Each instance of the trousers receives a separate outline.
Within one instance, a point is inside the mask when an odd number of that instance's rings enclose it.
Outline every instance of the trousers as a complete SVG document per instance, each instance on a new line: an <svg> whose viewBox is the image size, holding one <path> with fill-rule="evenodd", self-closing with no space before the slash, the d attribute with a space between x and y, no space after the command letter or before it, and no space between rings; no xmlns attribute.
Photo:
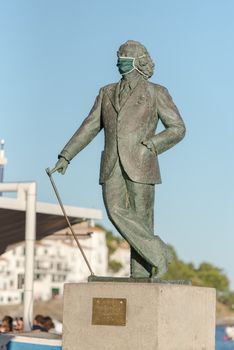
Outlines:
<svg viewBox="0 0 234 350"><path fill-rule="evenodd" d="M118 159L110 177L102 186L103 198L107 213L110 220L122 236L127 240L131 247L131 276L135 278L140 277L150 277L152 268L152 265L148 262L144 252L146 242L150 242L154 236L154 204L155 194L154 185L137 183L132 181L125 172L119 160Z"/></svg>

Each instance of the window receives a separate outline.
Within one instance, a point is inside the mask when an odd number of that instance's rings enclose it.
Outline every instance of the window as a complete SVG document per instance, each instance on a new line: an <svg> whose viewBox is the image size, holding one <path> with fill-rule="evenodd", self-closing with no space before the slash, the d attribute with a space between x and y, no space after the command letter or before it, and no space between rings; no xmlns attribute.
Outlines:
<svg viewBox="0 0 234 350"><path fill-rule="evenodd" d="M22 274L18 274L17 288L20 289L22 289L24 284L24 275Z"/></svg>
<svg viewBox="0 0 234 350"><path fill-rule="evenodd" d="M13 287L14 285L14 281L12 280L10 280L10 287Z"/></svg>

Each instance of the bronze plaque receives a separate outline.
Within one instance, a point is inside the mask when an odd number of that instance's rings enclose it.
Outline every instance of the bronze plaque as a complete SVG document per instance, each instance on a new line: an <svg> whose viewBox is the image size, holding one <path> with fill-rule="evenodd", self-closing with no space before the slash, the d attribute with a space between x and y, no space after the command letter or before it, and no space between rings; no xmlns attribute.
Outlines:
<svg viewBox="0 0 234 350"><path fill-rule="evenodd" d="M97 325L120 326L125 326L126 324L126 303L127 303L126 299L120 298L93 298L92 315L92 325Z"/></svg>

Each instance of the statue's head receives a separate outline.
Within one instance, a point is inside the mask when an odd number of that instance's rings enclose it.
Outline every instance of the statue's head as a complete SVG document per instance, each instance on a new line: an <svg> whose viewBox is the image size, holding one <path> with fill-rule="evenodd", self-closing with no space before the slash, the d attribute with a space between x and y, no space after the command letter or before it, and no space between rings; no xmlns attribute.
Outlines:
<svg viewBox="0 0 234 350"><path fill-rule="evenodd" d="M132 40L128 40L128 41L121 45L117 53L118 61L117 65L119 69L120 74L124 75L136 70L141 74L147 79L153 75L154 69L154 64L146 48L140 43Z"/></svg>

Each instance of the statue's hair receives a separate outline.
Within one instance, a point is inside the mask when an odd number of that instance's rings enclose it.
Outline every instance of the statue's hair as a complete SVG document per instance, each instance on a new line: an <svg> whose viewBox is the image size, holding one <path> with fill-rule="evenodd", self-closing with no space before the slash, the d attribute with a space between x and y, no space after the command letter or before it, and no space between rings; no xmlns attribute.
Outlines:
<svg viewBox="0 0 234 350"><path fill-rule="evenodd" d="M135 59L135 65L143 74L149 78L153 75L155 66L146 48L140 43L136 41L130 40L127 41L127 42L121 45L117 53L117 57L122 56L134 57Z"/></svg>

